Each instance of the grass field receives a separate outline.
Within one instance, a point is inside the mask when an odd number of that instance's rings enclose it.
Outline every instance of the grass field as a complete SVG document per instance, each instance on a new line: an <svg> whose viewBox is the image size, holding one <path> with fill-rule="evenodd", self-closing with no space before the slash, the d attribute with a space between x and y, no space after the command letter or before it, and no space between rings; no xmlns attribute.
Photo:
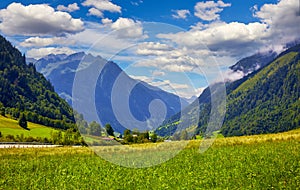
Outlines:
<svg viewBox="0 0 300 190"><path fill-rule="evenodd" d="M199 153L199 146L201 141L197 140L191 141L187 147L173 158L166 162L153 167L134 169L118 166L102 159L87 147L77 148L68 147L43 149L6 149L0 150L0 189L274 189L298 189L300 185L300 130L295 130L285 133L244 137L222 138L216 140L213 145L205 153ZM142 150L148 145L140 145Z"/></svg>
<svg viewBox="0 0 300 190"><path fill-rule="evenodd" d="M2 134L2 136L10 135L14 135L14 136L23 134L25 138L26 137L30 136L35 137L50 138L50 135L51 131L57 131L55 129L41 125L29 122L28 121L28 126L29 130L26 130L22 128L18 125L18 121L6 117L0 116L0 131Z"/></svg>

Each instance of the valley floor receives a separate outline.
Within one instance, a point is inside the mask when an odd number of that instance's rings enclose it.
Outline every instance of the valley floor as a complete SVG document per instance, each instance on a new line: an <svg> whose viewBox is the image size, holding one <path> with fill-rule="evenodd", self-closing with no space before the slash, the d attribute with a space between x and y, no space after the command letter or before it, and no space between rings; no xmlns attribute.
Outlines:
<svg viewBox="0 0 300 190"><path fill-rule="evenodd" d="M271 188L279 189L283 188L292 189L300 188L300 129L288 132L276 134L251 136L249 137L238 137L217 139L209 149L203 153L199 152L200 141L191 141L186 148L173 158L166 162L153 167L132 169L116 165L102 159L87 147L77 148L67 147L31 149L33 148L19 149L13 148L0 150L0 189L273 189Z"/></svg>

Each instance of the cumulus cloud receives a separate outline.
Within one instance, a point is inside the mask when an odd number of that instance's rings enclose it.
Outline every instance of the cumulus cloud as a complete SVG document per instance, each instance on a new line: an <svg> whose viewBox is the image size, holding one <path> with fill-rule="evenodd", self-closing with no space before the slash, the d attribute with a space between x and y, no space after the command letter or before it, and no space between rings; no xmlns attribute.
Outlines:
<svg viewBox="0 0 300 190"><path fill-rule="evenodd" d="M208 25L207 28L200 30L191 30L186 32L182 32L174 34L159 34L158 37L172 40L173 41L182 46L185 46L193 49L206 48L206 47L212 51L217 52L220 54L225 54L235 56L239 55L243 51L247 50L247 47L254 47L263 43L261 39L266 32L267 28L266 24L256 22L247 24L235 22L230 23L226 23L222 22L222 23Z"/></svg>
<svg viewBox="0 0 300 190"><path fill-rule="evenodd" d="M69 48L65 47L58 48L52 47L48 47L46 48L32 49L28 51L27 52L27 57L38 59L39 59L47 55L52 54L65 54L69 55L75 53L75 51Z"/></svg>
<svg viewBox="0 0 300 190"><path fill-rule="evenodd" d="M155 76L165 76L166 73L162 71L156 70L152 72L152 75Z"/></svg>
<svg viewBox="0 0 300 190"><path fill-rule="evenodd" d="M64 35L68 33L76 33L84 30L83 23L80 19L75 19L69 14L65 12L56 11L48 5L44 4L31 5L25 6L20 3L12 3L5 9L0 10L0 29L3 33L11 35L52 35L57 36Z"/></svg>
<svg viewBox="0 0 300 190"><path fill-rule="evenodd" d="M190 11L188 10L174 10L172 11L176 13L172 15L173 18L180 19L186 19L189 14L190 16Z"/></svg>
<svg viewBox="0 0 300 190"><path fill-rule="evenodd" d="M278 52L283 51L286 44L298 41L300 40L299 33L300 29L297 23L300 23L300 19L298 5L298 0L282 0L275 4L266 4L261 7L255 6L252 9L254 16L258 18L260 21L249 23L232 22L228 23L217 20L208 24L198 23L191 27L190 31L184 32L156 35L160 38L171 40L180 46L185 47L190 50L208 49L218 57L228 56L240 58L262 51L272 50ZM212 7L217 5L223 7L230 6L220 1L216 2L210 2L198 3L198 7ZM217 15L210 17L218 19Z"/></svg>
<svg viewBox="0 0 300 190"><path fill-rule="evenodd" d="M199 2L194 6L195 11L194 15L199 18L205 21L210 21L219 19L220 17L219 13L224 10L223 9L223 8L231 6L231 4L229 3L224 3L224 2L220 0L216 2L213 1Z"/></svg>
<svg viewBox="0 0 300 190"><path fill-rule="evenodd" d="M75 44L75 42L74 40L70 40L66 38L62 37L45 38L35 37L32 37L28 38L19 44L23 47L40 47L47 46L55 44L56 45L68 45Z"/></svg>
<svg viewBox="0 0 300 190"><path fill-rule="evenodd" d="M107 25L107 24L111 24L112 22L112 20L107 18L102 18L104 19L101 19L102 24Z"/></svg>
<svg viewBox="0 0 300 190"><path fill-rule="evenodd" d="M299 28L300 19L299 0L282 0L275 4L266 4L256 11L254 11L254 16L260 19L263 23L267 24L269 28L268 33L267 41L272 47L270 48L280 49L278 50L283 51L277 46L285 46L286 43L296 41L300 39L299 35L300 27Z"/></svg>
<svg viewBox="0 0 300 190"><path fill-rule="evenodd" d="M167 56L158 56L154 58L150 59L142 60L138 61L134 66L135 67L148 67L159 68L163 71L176 72L191 72L196 68L204 64L200 58L199 60L186 55L185 56L177 57L172 57L165 55Z"/></svg>
<svg viewBox="0 0 300 190"><path fill-rule="evenodd" d="M100 11L105 11L121 13L121 7L117 5L112 3L112 2L109 1L111 0L85 0L82 4L83 6L92 7L93 7L99 10Z"/></svg>
<svg viewBox="0 0 300 190"><path fill-rule="evenodd" d="M138 55L142 55L146 56L151 55L164 55L174 49L166 44L164 44L157 42L145 42L140 44L139 44L136 52Z"/></svg>
<svg viewBox="0 0 300 190"><path fill-rule="evenodd" d="M88 15L92 15L103 18L104 15L103 14L101 11L95 8L90 8L89 11Z"/></svg>
<svg viewBox="0 0 300 190"><path fill-rule="evenodd" d="M116 35L119 35L118 31L116 32L111 32L111 24L109 23L105 25L98 23L90 22L86 22L86 29L83 31L79 33L72 35L69 36L69 39L77 41L76 42L77 45L78 43L78 48L89 49L90 53L97 55L99 55L99 51L101 54L101 56L107 59L110 59L111 57L115 57L117 53L129 47L135 46L133 45L137 43L133 40L135 39L121 38L117 38ZM127 56L129 60L129 58L133 57L133 54L131 57Z"/></svg>
<svg viewBox="0 0 300 190"><path fill-rule="evenodd" d="M202 49L198 50L184 47L178 47L163 43L157 42L145 42L140 44L139 44L135 53L140 56L150 56L148 57L142 57L145 59L139 59L134 65L134 67L158 68L162 71L171 72L198 72L203 67L213 67L217 65L217 62L213 54L209 49Z"/></svg>
<svg viewBox="0 0 300 190"><path fill-rule="evenodd" d="M73 12L80 9L77 3L72 3L74 4L69 4L67 7L63 5L59 5L57 6L57 10L62 11Z"/></svg>
<svg viewBox="0 0 300 190"><path fill-rule="evenodd" d="M138 38L143 37L143 30L142 23L138 21L134 21L134 20L127 18L123 18L121 17L111 24L111 28L114 30L116 30L116 33L119 38Z"/></svg>

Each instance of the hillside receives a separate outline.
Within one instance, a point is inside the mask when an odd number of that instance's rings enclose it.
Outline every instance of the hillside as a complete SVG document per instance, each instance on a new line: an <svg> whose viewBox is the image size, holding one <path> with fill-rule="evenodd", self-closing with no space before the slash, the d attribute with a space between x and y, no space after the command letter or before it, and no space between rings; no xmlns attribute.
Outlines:
<svg viewBox="0 0 300 190"><path fill-rule="evenodd" d="M18 125L18 122L19 121L8 118L1 116L0 117L0 131L2 136L5 137L8 135L19 136L29 137L30 136L35 138L39 137L40 138L46 138L50 139L51 135L52 132L56 132L58 131L53 128L47 127L42 125L29 122L28 125L28 129L24 129Z"/></svg>
<svg viewBox="0 0 300 190"><path fill-rule="evenodd" d="M227 101L228 111L226 115L226 119L221 132L226 136L267 133L272 133L290 130L300 126L300 45L290 48L290 49L283 53L269 65L257 73L252 76L228 95Z"/></svg>
<svg viewBox="0 0 300 190"><path fill-rule="evenodd" d="M1 110L5 110L6 114L10 115L14 118L19 118L20 113L24 113L28 121L45 125L57 128L68 129L66 128L74 127L74 121L72 108L61 98L56 94L52 85L43 75L37 72L35 66L32 64L27 65L25 55L23 55L14 47L4 37L0 36L0 106Z"/></svg>
<svg viewBox="0 0 300 190"><path fill-rule="evenodd" d="M282 53L274 60L260 69L237 81L226 84L227 96L227 104L226 115L221 132L225 136L248 135L266 133L271 133L291 130L300 126L300 60L300 45L291 48ZM204 134L206 129L210 111L210 89L207 87L197 100L200 106L200 116L197 128L195 133L200 134ZM180 114L187 118L192 114L184 114L195 110L195 101L192 105L186 108L185 112L176 114L164 123L166 124L158 129L157 133L161 135L171 135L176 129L179 122L186 122L178 120ZM246 61L251 64L250 60ZM187 128L194 126L186 126Z"/></svg>

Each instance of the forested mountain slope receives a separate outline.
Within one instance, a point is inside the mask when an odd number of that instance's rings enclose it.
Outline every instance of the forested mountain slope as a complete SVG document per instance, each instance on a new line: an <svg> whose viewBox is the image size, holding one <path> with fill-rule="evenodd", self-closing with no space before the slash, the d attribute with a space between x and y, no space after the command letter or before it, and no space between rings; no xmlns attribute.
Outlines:
<svg viewBox="0 0 300 190"><path fill-rule="evenodd" d="M6 113L11 115L15 118L19 117L20 113L24 113L27 119L27 120L45 125L64 129L74 127L74 120L72 108L68 105L66 101L59 97L54 91L54 89L50 82L41 74L37 72L35 66L32 64L27 65L25 59L25 55L23 55L14 47L4 37L0 36L0 106L2 110L5 109Z"/></svg>
<svg viewBox="0 0 300 190"><path fill-rule="evenodd" d="M300 44L287 50L276 57L273 61L256 71L239 80L226 84L227 97L226 114L224 123L221 129L222 134L226 136L246 135L266 133L272 133L290 130L300 126ZM164 125L157 130L157 134L170 136L176 130L178 122L182 123L183 121L179 121L179 116L182 115L181 119L186 117L188 120L189 115L197 115L193 111L196 105L200 105L200 109L198 125L193 133L201 134L205 133L210 112L210 88L206 88L197 100L193 104L186 108L185 112L190 114L179 113L165 121ZM246 62L252 64L249 58Z"/></svg>
<svg viewBox="0 0 300 190"><path fill-rule="evenodd" d="M227 102L228 109L227 110L226 119L222 129L222 133L227 136L278 132L290 130L300 126L300 44L284 52L270 64L248 79L228 95Z"/></svg>

